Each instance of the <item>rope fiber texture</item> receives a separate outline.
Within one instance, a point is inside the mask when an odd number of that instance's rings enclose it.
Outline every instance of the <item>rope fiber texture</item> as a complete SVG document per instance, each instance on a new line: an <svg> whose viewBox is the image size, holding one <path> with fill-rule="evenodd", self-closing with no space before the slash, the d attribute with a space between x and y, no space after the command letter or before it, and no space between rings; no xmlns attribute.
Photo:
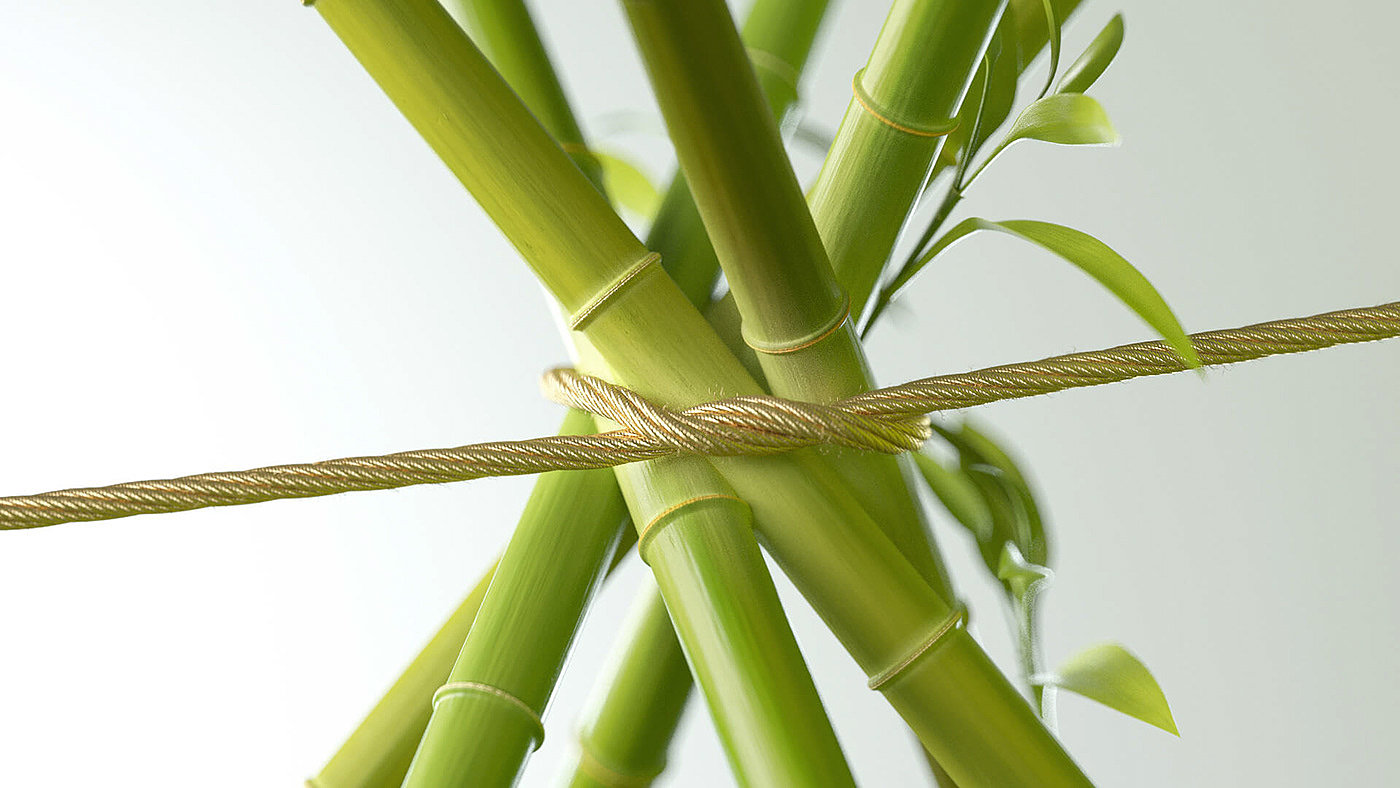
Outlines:
<svg viewBox="0 0 1400 788"><path fill-rule="evenodd" d="M558 470L603 468L683 452L710 456L763 455L826 444L890 453L916 450L929 435L928 413L1185 370L1185 364L1165 343L1154 341L928 378L865 393L826 406L769 397L735 397L676 411L659 406L631 391L563 368L546 373L541 385L547 398L581 409L624 425L620 430L595 435L546 437L276 466L0 498L0 531L257 502ZM1217 365L1400 336L1400 301L1388 304L1195 334L1190 337L1204 365Z"/></svg>

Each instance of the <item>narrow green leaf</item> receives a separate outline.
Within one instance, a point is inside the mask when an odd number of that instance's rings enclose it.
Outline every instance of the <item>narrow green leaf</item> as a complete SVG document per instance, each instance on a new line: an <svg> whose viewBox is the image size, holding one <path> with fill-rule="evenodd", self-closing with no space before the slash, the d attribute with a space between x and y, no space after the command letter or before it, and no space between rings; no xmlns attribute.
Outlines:
<svg viewBox="0 0 1400 788"><path fill-rule="evenodd" d="M964 467L980 464L990 466L1000 471L999 481L1010 498L1011 512L1015 516L1014 541L1029 561L1048 566L1050 562L1049 535L1030 483L1008 451L982 431L974 429L971 420L965 420L955 432L936 425L935 429L957 449Z"/></svg>
<svg viewBox="0 0 1400 788"><path fill-rule="evenodd" d="M1084 51L1065 71L1056 90L1060 94L1084 93L1104 72L1116 55L1121 47L1124 35L1124 25L1122 14L1114 16Z"/></svg>
<svg viewBox="0 0 1400 788"><path fill-rule="evenodd" d="M610 197L620 206L642 217L649 218L654 214L660 203L661 196L658 190L645 173L628 161L615 155L591 150L592 155L599 161L603 171L604 184Z"/></svg>
<svg viewBox="0 0 1400 788"><path fill-rule="evenodd" d="M1184 330L1161 295L1142 274L1120 255L1096 238L1077 230L1052 223L1030 220L1009 220L996 222L974 217L961 222L933 244L928 252L902 271L882 294L882 301L887 302L931 260L954 243L977 231L1002 232L1043 247L1083 270L1114 294L1166 340L1189 367L1200 367L1200 362Z"/></svg>
<svg viewBox="0 0 1400 788"><path fill-rule="evenodd" d="M1046 84L1037 98L1043 98L1048 92L1053 83L1058 67L1062 43L1061 38L1061 25L1052 0L1042 0L1047 22L1047 29L1049 37L1050 61Z"/></svg>
<svg viewBox="0 0 1400 788"><path fill-rule="evenodd" d="M1023 140L1034 140L1063 145L1117 145L1121 139L1102 106L1093 98L1077 93L1060 93L1039 99L1024 109L1008 131L1006 136L962 186L966 188L1003 152L1013 143Z"/></svg>
<svg viewBox="0 0 1400 788"><path fill-rule="evenodd" d="M970 162L996 129L1006 120L1015 104L1019 76L1014 48L1000 27L989 50L989 69L985 94L978 107L973 130L964 154L964 161ZM955 183L962 183L960 176Z"/></svg>
<svg viewBox="0 0 1400 788"><path fill-rule="evenodd" d="M993 531L992 515L978 488L963 471L946 467L923 452L914 452L913 456L929 487L952 517L969 531L979 543L991 539Z"/></svg>
<svg viewBox="0 0 1400 788"><path fill-rule="evenodd" d="M1179 732L1163 692L1154 677L1140 660L1119 644L1105 643L1088 648L1069 658L1060 668L1052 683L1062 689L1071 691L1178 736Z"/></svg>

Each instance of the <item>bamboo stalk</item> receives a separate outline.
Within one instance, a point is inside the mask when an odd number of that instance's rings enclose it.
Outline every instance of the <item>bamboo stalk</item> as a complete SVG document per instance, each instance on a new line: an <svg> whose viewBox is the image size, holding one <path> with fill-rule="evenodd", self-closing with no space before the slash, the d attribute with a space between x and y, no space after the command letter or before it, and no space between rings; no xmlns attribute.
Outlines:
<svg viewBox="0 0 1400 788"><path fill-rule="evenodd" d="M667 752L692 687L691 675L658 589L651 584L640 593L611 666L600 687L603 693L579 730L579 757L566 783L573 788L644 788L665 770Z"/></svg>
<svg viewBox="0 0 1400 788"><path fill-rule="evenodd" d="M446 678L477 613L495 571L494 563L464 600L316 776L306 781L309 788L387 788L401 783L431 714L430 697Z"/></svg>
<svg viewBox="0 0 1400 788"><path fill-rule="evenodd" d="M672 407L759 389L667 277L657 275L647 253L434 0L321 0L316 8L485 209L606 358L618 381ZM714 463L742 498L749 500L771 551L868 674L874 675L909 657L933 626L947 617L949 607L898 552L823 461L810 451L759 460L736 458ZM1025 704L968 718L892 690L915 682L899 681L885 694L906 717L933 717L913 726L925 736L941 728L940 716L954 718L985 746L958 750L946 767L964 788L988 783L979 777L1037 771L1043 784L1083 784L1084 779ZM922 654L923 663L939 653L962 671L941 671L963 685L942 688L978 703L1004 704L1010 685L969 639L970 648ZM1012 755L995 746L1003 733L980 722L1004 716L1025 728L1034 745ZM938 694L920 686L920 698ZM938 673L922 679L936 685Z"/></svg>
<svg viewBox="0 0 1400 788"><path fill-rule="evenodd" d="M466 628L453 631L458 649L433 656L434 669L421 674L436 681L429 687L417 682L404 699L414 701L416 714L412 720L394 719L375 710L357 732L380 733L379 717L394 729L396 748L390 758L369 749L384 736L351 737L341 752L365 751L342 770L339 752L319 778L326 784L345 785L349 774L360 774L380 785L401 783L409 766L408 748L417 748L432 715L431 693L446 681L472 682L486 686L527 686L543 709L600 568L599 553L608 551L624 506L610 473L575 476L568 485L547 474L541 477L530 500L551 502L555 508L575 514L561 522L550 522L528 507L506 552L503 579L489 599L477 638L464 637ZM552 125L558 138L574 145L576 162L597 186L602 170L581 144L581 134L565 104L563 113L543 114L563 103L563 94L524 5L508 3L468 3L448 1L447 8L461 21L487 27L486 39L511 42L492 51L499 67L514 77L521 92ZM440 729L447 721L477 723L503 737L512 732L527 738L537 735L531 726L497 719L515 708L490 701L491 695L456 693L447 702L476 707L438 717ZM582 551L571 575L547 572L544 579L529 571L541 567L538 553L551 548L546 533L560 526L581 542ZM471 753L491 760L499 779L520 766L526 749L516 741L497 741L498 746L474 748ZM481 654L490 654L490 638L543 645L530 651L532 659L512 663L506 675ZM563 435L597 431L590 415L574 411L566 418ZM519 611L522 587L527 590L524 601L545 608L536 614ZM435 732L433 741L476 732L454 729ZM546 581L549 593L530 596L531 581ZM619 545L613 563L632 544L630 529L623 529L627 544ZM475 760L466 767L486 780L486 772ZM445 630L433 642L451 642ZM433 774L435 768L420 766L419 774ZM333 784L327 778L327 770L338 776ZM434 751L456 753L455 746ZM461 651L454 667L451 655Z"/></svg>
<svg viewBox="0 0 1400 788"><path fill-rule="evenodd" d="M837 283L741 41L724 4L718 0L628 0L624 3L674 144L742 317L742 341L756 350L771 391L780 396L827 403L871 388L871 378L848 315L846 298ZM946 598L953 598L951 582L931 545L928 529L911 493L912 469L889 457L841 451L838 456L843 477L850 481L859 499L911 563Z"/></svg>
<svg viewBox="0 0 1400 788"><path fill-rule="evenodd" d="M445 685L433 696L432 715L404 782L405 786L479 785L512 785L528 754L542 743L543 729L540 720L587 602L614 556L625 511L610 471L569 471L544 474L538 480ZM596 429L592 418L579 411L569 411L560 434L582 434Z"/></svg>
<svg viewBox="0 0 1400 788"><path fill-rule="evenodd" d="M854 782L787 621L765 562L754 539L750 509L703 458L676 458L622 466L616 470L639 532L638 554L651 566L690 669L704 697L739 784L751 786L854 786Z"/></svg>
<svg viewBox="0 0 1400 788"><path fill-rule="evenodd" d="M645 786L664 769L666 752L689 693L692 679L659 592L654 586L643 592L637 617L613 674L608 678L606 694L580 733L580 756L568 783L573 786ZM758 0L751 8L742 35L775 118L781 118L797 98L796 83L804 67L827 3L808 0ZM662 256L663 265L687 299L698 307L708 302L720 266L684 177L675 175L649 231L647 245Z"/></svg>
<svg viewBox="0 0 1400 788"><path fill-rule="evenodd" d="M773 118L780 122L798 98L797 86L828 5L827 0L757 0L750 9L742 31L742 39ZM670 184L647 237L647 246L662 256L663 263L687 299L698 305L708 304L719 267L719 262L684 176L678 173ZM670 263L680 256L687 261L680 271Z"/></svg>
<svg viewBox="0 0 1400 788"><path fill-rule="evenodd" d="M892 7L865 67L853 77L853 95L811 194L811 210L838 280L850 294L852 314L861 315L939 149L958 124L957 113L1006 0L897 0Z"/></svg>
<svg viewBox="0 0 1400 788"><path fill-rule="evenodd" d="M695 501L736 500L703 459L665 463L640 463L618 472L633 511L642 511L639 496L651 501L671 534L646 556L675 615L680 635L736 772L751 785L817 785L850 774L793 639L746 519L730 511L692 510ZM538 694L546 697L557 672L567 637L554 644L547 642L549 632L572 634L587 596L582 586L560 585L557 571L531 578L542 560L537 551L519 551L531 561L518 569L514 547L523 537L519 530L502 562L501 570L453 673L454 682L502 689L502 681L475 677L486 666L466 664L474 654L478 662L502 653L501 645L540 643L544 654L510 662L510 676L517 685L533 679ZM499 719L503 704L488 702L477 714L458 717L467 724L429 727L409 781L432 759L425 786L468 777L474 786L513 781L514 771L488 772L482 764L520 767L529 730ZM556 137L572 138L581 151L581 135L523 4L499 1L486 4L485 13L467 14L468 23L495 20L477 35L491 39L491 50L508 56L503 77L520 76L526 104ZM512 581L518 572L527 595L508 608L496 627L491 627L495 587ZM470 742L471 754L428 749L435 733L441 742ZM807 719L808 725L793 733L774 720ZM466 701L496 700L487 694L472 692L461 697ZM552 554L569 556L568 544ZM464 4L469 11L483 3ZM521 622L539 616L540 622Z"/></svg>

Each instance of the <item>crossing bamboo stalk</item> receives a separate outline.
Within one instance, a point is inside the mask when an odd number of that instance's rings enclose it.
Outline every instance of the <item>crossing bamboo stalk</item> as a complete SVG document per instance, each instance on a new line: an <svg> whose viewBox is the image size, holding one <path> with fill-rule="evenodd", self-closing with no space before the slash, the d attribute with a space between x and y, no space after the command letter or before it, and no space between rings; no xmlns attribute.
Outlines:
<svg viewBox="0 0 1400 788"><path fill-rule="evenodd" d="M681 541L663 540L648 557L678 622L704 622L710 625L677 627L736 773L749 785L817 785L849 772L803 663L750 532L746 506L739 518L734 511L687 510L692 497L707 501L730 494L704 460L688 460L669 463L639 463L617 472L635 512L639 494L663 507ZM438 785L466 779L473 785L510 784L537 736L530 723L538 720L588 596L579 564L596 572L595 548L602 546L597 533L570 538L562 546L517 529L447 686L472 688L442 698L457 705L455 716L433 716L406 785ZM523 102L576 160L587 149L527 11L519 1L459 2L459 19L503 61L497 65L508 82L519 82ZM775 718L804 718L810 723L795 732L774 723ZM478 688L506 691L521 704L501 703L499 697ZM513 655L511 646L533 650L526 659ZM517 594L501 593L498 605L496 589L513 584ZM666 490L687 498L666 498Z"/></svg>
<svg viewBox="0 0 1400 788"><path fill-rule="evenodd" d="M432 697L432 715L403 784L407 786L513 785L526 757L544 741L541 719L587 602L610 564L626 517L611 471L559 471L540 476L446 682ZM578 434L596 429L587 413L570 410L560 434Z"/></svg>
<svg viewBox="0 0 1400 788"><path fill-rule="evenodd" d="M741 315L742 340L756 351L770 390L779 396L826 403L870 388L870 374L850 321L847 300L835 278L740 37L724 4L716 1L626 0L624 4L680 161ZM865 506L906 557L945 598L953 597L951 582L931 543L929 532L909 486L914 473L892 457L839 453L840 471Z"/></svg>
<svg viewBox="0 0 1400 788"><path fill-rule="evenodd" d="M600 693L580 727L578 756L564 780L571 788L645 788L665 770L668 751L693 684L689 670L660 593L654 584L648 584L639 594L610 665L596 689Z"/></svg>
<svg viewBox="0 0 1400 788"><path fill-rule="evenodd" d="M607 359L619 381L669 405L681 405L728 394L757 393L758 388L668 278L657 273L649 255L434 0L321 0L315 7L475 197ZM945 619L950 609L880 531L826 464L809 452L757 461L734 458L715 464L740 496L750 501L775 556L868 673L874 675L918 645L931 623ZM992 769L1013 759L1043 773L1044 784L1073 784L1082 778L1063 750L1021 703L1038 746L1010 755L987 746L959 754ZM959 690L992 703L1004 702L995 687L1007 680L988 663L965 665L976 678ZM899 710L907 714L947 714L949 710L911 705ZM1000 738L1000 731L979 729L989 742ZM950 771L964 788L973 786L948 764ZM981 715L959 721L976 725ZM452 79L428 78L446 71Z"/></svg>
<svg viewBox="0 0 1400 788"><path fill-rule="evenodd" d="M852 314L861 315L941 145L959 125L958 111L1006 0L898 0L892 6L865 67L852 77L853 94L810 196L811 211L839 282L849 294Z"/></svg>

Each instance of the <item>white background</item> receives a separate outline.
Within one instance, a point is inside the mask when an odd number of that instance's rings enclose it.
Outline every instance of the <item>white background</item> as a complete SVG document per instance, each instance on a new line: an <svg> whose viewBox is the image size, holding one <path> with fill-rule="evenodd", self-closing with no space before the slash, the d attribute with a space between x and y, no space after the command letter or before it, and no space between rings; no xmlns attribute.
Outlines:
<svg viewBox="0 0 1400 788"><path fill-rule="evenodd" d="M566 358L537 287L516 255L312 11L294 2L0 2L0 494L548 433L560 411L536 396L536 374ZM1061 734L1088 772L1104 785L1379 785L1391 777L1398 686L1395 475L1400 468L1400 344L1376 344L1290 358L987 407L980 415L1016 446L1038 483L1058 536L1058 580L1048 599L1048 652L1053 661L1102 638L1123 640L1153 668L1176 710L1180 740L1076 698L1061 701ZM0 534L0 785L290 785L315 772L503 545L532 481L511 478ZM1129 29L1121 58L1094 89L1126 139L1120 150L1019 146L978 182L966 214L1056 221L1091 230L1141 266L1193 331L1400 298L1394 251L1397 101L1386 77L1400 68L1400 6L1378 0L1318 3L1088 1L1066 33L1070 57L1120 8ZM928 272L868 345L883 382L1143 339L1149 332L1083 274L1012 239L969 240ZM542 0L533 4L587 126L600 133L609 113L656 111L615 3ZM791 617L857 777L869 785L920 785L920 760L897 719L789 588ZM525 785L551 785L570 753L573 724L641 574L632 564L600 594L548 713L548 741L531 762ZM846 0L828 20L805 86L807 121L834 129L882 18L877 4ZM703 708L692 704L666 785L724 785L728 773ZM995 600L960 532L939 527L995 657L1010 657ZM630 150L660 180L670 169L665 143L644 128L603 145ZM798 151L799 173L808 178L819 161Z"/></svg>

